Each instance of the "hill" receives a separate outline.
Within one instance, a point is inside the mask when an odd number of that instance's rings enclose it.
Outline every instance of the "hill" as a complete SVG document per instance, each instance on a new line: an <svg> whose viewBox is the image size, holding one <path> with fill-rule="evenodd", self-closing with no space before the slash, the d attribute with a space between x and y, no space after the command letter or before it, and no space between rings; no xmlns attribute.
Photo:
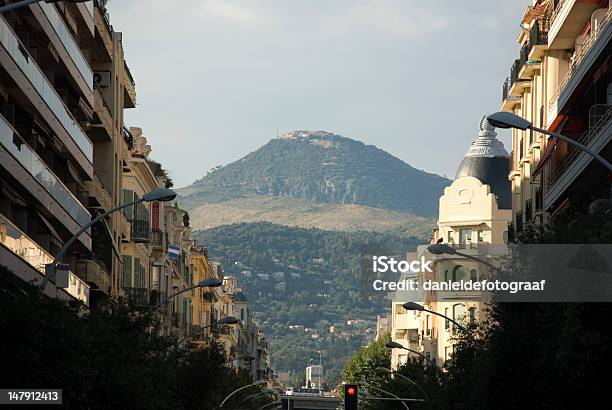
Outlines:
<svg viewBox="0 0 612 410"><path fill-rule="evenodd" d="M339 379L345 360L365 342L374 336L377 315L384 314L388 306L387 293L372 291L372 278L365 273L363 263L371 264L371 254L404 256L407 251L413 251L420 241L413 237L399 234L368 232L337 232L289 227L267 223L241 223L195 232L194 237L201 243L206 244L213 258L223 262L226 275L236 276L253 310L255 316L270 341L272 360L275 368L301 375L309 359L321 352L326 371L326 379L332 384ZM336 330L330 333L330 325L334 325Z"/></svg>
<svg viewBox="0 0 612 410"><path fill-rule="evenodd" d="M358 205L401 212L421 217L433 217L437 211L438 199L449 180L437 175L418 170L383 150L342 136L325 132L294 131L273 139L259 149L228 165L215 169L189 186L179 191L183 205L192 209L203 204L219 203L256 196L276 198L294 198L317 203Z"/></svg>

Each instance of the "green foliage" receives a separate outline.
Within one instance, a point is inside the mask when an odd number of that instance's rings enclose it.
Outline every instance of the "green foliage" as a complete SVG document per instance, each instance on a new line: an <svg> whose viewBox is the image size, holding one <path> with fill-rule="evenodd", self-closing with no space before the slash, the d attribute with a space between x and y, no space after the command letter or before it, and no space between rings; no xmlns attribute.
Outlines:
<svg viewBox="0 0 612 410"><path fill-rule="evenodd" d="M210 348L191 351L178 348L173 339L156 336L152 331L158 323L155 313L147 310L134 311L122 300L113 300L89 312L82 312L78 305L69 305L60 300L43 296L38 289L15 278L13 274L0 267L0 325L3 335L0 384L6 388L40 388L45 387L62 388L64 404L67 408L108 409L136 408L143 409L214 409L227 394L238 386L248 384L244 375L237 375L224 366L226 360L223 350L214 343Z"/></svg>
<svg viewBox="0 0 612 410"><path fill-rule="evenodd" d="M368 295L372 282L362 276L361 261L362 255L372 249L380 250L381 254L396 254L405 255L406 251L413 250L420 241L415 238L392 234L361 232L335 232L289 227L267 223L229 225L195 233L194 238L208 246L210 253L223 262L227 274L239 277L241 286L255 312L260 312L260 323L265 334L275 342L271 349L273 367L277 369L302 374L310 358L318 359L318 351L322 352L326 379L332 387L340 381L345 362L366 340L365 328L349 327L345 330L351 335L342 337L329 332L329 324L345 324L349 319L366 319L375 324L377 314L383 314L388 302L383 292ZM259 280L256 274L271 274L284 271L285 291L274 289L275 280ZM288 325L301 325L317 330L319 336L316 340L303 330L289 330ZM241 274L243 270L251 271L251 278ZM326 320L328 325L321 325L320 320ZM292 273L301 276L297 278L291 277Z"/></svg>
<svg viewBox="0 0 612 410"><path fill-rule="evenodd" d="M307 138L291 139L277 138L243 158L228 165L214 170L188 188L197 188L196 192L186 197L188 201L195 202L199 199L208 202L219 202L255 194L269 196L302 198L325 203L357 204L408 212L423 216L433 216L437 211L438 199L444 187L451 183L448 179L416 169L384 151L373 146L336 135L326 134Z"/></svg>
<svg viewBox="0 0 612 410"><path fill-rule="evenodd" d="M350 358L344 369L344 381L347 383L359 383L362 379L375 386L379 386L384 384L383 379L380 375L376 374L375 369L378 367L390 368L391 358L390 350L385 347L385 344L391 340L390 333L387 332L384 336L366 346L361 347L359 351Z"/></svg>
<svg viewBox="0 0 612 410"><path fill-rule="evenodd" d="M481 344L475 352L473 346L463 343L456 349L449 367L449 382L445 392L447 403L452 403L452 408L468 409L506 409L527 408L550 409L600 407L607 399L607 389L612 380L608 367L612 343L612 330L605 324L612 313L612 305L603 303L500 303L491 306L489 323L482 333ZM519 236L522 243L609 243L612 239L612 215L609 211L595 214L577 213L562 215L544 227L529 227Z"/></svg>

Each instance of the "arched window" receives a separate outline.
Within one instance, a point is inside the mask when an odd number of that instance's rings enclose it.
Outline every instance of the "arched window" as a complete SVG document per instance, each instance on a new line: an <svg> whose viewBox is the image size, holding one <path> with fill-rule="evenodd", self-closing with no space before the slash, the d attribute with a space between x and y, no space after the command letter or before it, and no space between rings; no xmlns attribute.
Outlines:
<svg viewBox="0 0 612 410"><path fill-rule="evenodd" d="M464 269L462 265L457 265L453 268L452 275L452 281L455 282L466 279L466 274Z"/></svg>
<svg viewBox="0 0 612 410"><path fill-rule="evenodd" d="M241 320L244 321L244 308L241 308L240 313Z"/></svg>
<svg viewBox="0 0 612 410"><path fill-rule="evenodd" d="M470 272L470 280L471 282L475 282L478 281L478 271L476 269L472 269Z"/></svg>

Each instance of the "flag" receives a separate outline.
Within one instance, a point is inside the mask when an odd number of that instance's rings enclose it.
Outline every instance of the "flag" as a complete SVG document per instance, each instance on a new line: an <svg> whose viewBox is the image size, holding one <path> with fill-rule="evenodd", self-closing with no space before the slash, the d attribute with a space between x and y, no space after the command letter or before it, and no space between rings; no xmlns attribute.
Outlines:
<svg viewBox="0 0 612 410"><path fill-rule="evenodd" d="M176 261L178 261L180 253L180 248L178 245L174 244L168 244L168 256Z"/></svg>

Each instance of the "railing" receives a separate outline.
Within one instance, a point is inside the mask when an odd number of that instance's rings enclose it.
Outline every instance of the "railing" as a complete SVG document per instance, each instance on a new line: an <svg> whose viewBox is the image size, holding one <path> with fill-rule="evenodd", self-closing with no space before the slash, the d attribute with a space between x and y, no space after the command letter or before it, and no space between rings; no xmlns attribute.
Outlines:
<svg viewBox="0 0 612 410"><path fill-rule="evenodd" d="M584 43L577 49L575 51L571 59L567 72L552 95L549 101L549 109L551 109L557 101L561 94L567 86L574 73L581 65L585 57L592 48L594 44L601 34L606 28L608 24L612 19L612 7L610 7L604 17L599 24L599 27L593 31L593 29Z"/></svg>
<svg viewBox="0 0 612 410"><path fill-rule="evenodd" d="M32 58L29 53L8 24L5 19L0 19L0 42L15 63L31 83L32 87L45 102L58 121L88 160L90 163L93 162L93 144L72 115L55 89L45 76L40 68Z"/></svg>
<svg viewBox="0 0 612 410"><path fill-rule="evenodd" d="M134 149L135 141L135 139L129 130L128 130L124 125L122 135L123 133L123 139L127 146L130 151Z"/></svg>
<svg viewBox="0 0 612 410"><path fill-rule="evenodd" d="M30 148L21 138L14 128L0 114L0 143L16 160L64 209L81 226L87 225L91 220L91 215L87 210L69 190L40 157L37 153Z"/></svg>
<svg viewBox="0 0 612 410"><path fill-rule="evenodd" d="M158 229L152 229L150 235L150 240L151 246L157 247L161 247L163 248L165 244L165 233L162 231Z"/></svg>
<svg viewBox="0 0 612 410"><path fill-rule="evenodd" d="M91 259L83 260L77 261L75 266L76 274L82 279L87 282L95 284L100 290L106 293L110 293L111 283L111 279L102 262Z"/></svg>
<svg viewBox="0 0 612 410"><path fill-rule="evenodd" d="M7 248L13 253L29 264L32 268L44 275L45 273L45 265L53 262L54 258L44 249L26 235L7 218L0 214L0 243ZM88 306L89 302L90 287L74 273L69 271L69 287L63 290L76 299L81 301Z"/></svg>
<svg viewBox="0 0 612 410"><path fill-rule="evenodd" d="M553 3L553 9L550 16L550 20L551 24L555 22L554 21L557 17L565 2L565 0L554 0Z"/></svg>
<svg viewBox="0 0 612 410"><path fill-rule="evenodd" d="M589 130L582 134L576 141L588 147L594 137L598 135L601 130L612 120L612 106L602 104L592 106L589 113ZM583 151L575 147L570 145L567 156L563 160L561 164L552 169L548 177L549 185L553 186Z"/></svg>
<svg viewBox="0 0 612 410"><path fill-rule="evenodd" d="M521 211L517 211L515 217L515 233L522 232L523 228L523 212Z"/></svg>
<svg viewBox="0 0 612 410"><path fill-rule="evenodd" d="M511 84L510 79L511 78L507 77L504 82L502 86L502 102L509 98L510 96L510 92Z"/></svg>
<svg viewBox="0 0 612 410"><path fill-rule="evenodd" d="M548 31L541 26L544 22L537 19L530 30L529 43L531 48L538 45L543 45L547 44L548 40Z"/></svg>
<svg viewBox="0 0 612 410"><path fill-rule="evenodd" d="M149 302L151 306L157 306L167 298L167 293L165 292L160 291L156 290L151 290L149 296Z"/></svg>
<svg viewBox="0 0 612 410"><path fill-rule="evenodd" d="M144 288L136 288L124 287L123 289L127 296L129 302L137 306L148 306L150 302L149 301L149 293L148 289Z"/></svg>
<svg viewBox="0 0 612 410"><path fill-rule="evenodd" d="M145 220L130 220L131 228L131 240L135 242L148 242L150 239L149 221Z"/></svg>

